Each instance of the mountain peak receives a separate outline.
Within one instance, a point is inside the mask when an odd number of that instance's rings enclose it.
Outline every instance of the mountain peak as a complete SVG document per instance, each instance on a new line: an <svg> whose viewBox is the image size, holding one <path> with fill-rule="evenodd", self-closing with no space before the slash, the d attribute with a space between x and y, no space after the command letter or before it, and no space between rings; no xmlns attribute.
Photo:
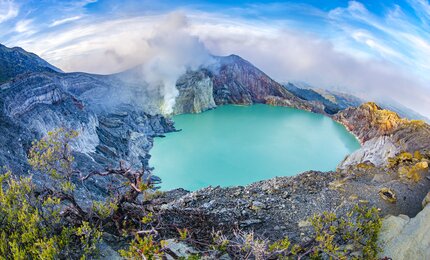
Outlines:
<svg viewBox="0 0 430 260"><path fill-rule="evenodd" d="M35 54L30 52L26 51L20 47L16 47L10 48L0 43L0 84L1 84L21 74L36 72L62 72L62 71L41 58Z"/></svg>

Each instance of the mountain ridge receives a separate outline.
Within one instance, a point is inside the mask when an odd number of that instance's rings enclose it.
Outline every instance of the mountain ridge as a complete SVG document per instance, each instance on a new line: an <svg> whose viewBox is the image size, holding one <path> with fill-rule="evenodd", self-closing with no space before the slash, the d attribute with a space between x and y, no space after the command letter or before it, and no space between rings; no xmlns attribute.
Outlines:
<svg viewBox="0 0 430 260"><path fill-rule="evenodd" d="M38 72L50 71L55 72L62 72L62 71L41 58L35 54L28 52L21 48L17 47L9 48L1 44L0 45L0 84L1 84L21 74L27 73Z"/></svg>

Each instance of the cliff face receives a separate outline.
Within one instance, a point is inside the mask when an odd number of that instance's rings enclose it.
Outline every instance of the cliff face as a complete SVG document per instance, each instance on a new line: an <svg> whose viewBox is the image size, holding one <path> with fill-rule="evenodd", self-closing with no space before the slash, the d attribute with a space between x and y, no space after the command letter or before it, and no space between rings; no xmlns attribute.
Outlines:
<svg viewBox="0 0 430 260"><path fill-rule="evenodd" d="M73 129L79 132L79 136L72 144L78 167L90 171L94 169L100 170L107 167L117 167L119 161L124 160L137 169L148 164L149 151L152 146L152 138L174 130L173 123L169 120L160 115L153 115L145 112L141 107L130 104L120 102L122 96L113 93L117 87L104 77L79 73L69 74L49 72L23 74L0 86L0 130L2 134L0 138L0 165L8 167L16 174L26 174L29 169L27 161L27 153L33 140L41 138L48 132L61 127ZM106 195L108 184L115 180L108 178L96 180L92 180L89 186L90 190L94 190L95 197ZM36 172L33 178L34 183L43 184L47 181L45 177ZM85 205L86 201L80 186L77 191L78 201ZM112 95L103 95L110 92Z"/></svg>
<svg viewBox="0 0 430 260"><path fill-rule="evenodd" d="M202 69L202 70L194 72L189 72L184 75L178 79L176 87L179 91L179 95L176 99L174 110L174 114L191 113L199 113L209 109L215 108L217 106L214 99L213 90L213 82L209 75L211 74L206 70Z"/></svg>
<svg viewBox="0 0 430 260"><path fill-rule="evenodd" d="M216 57L217 63L208 68L213 74L213 78L214 98L217 105L228 104L243 104L264 103L276 105L281 105L298 108L310 111L314 108L310 103L295 96L281 85L269 77L261 71L245 60L235 55L231 55L226 57Z"/></svg>
<svg viewBox="0 0 430 260"><path fill-rule="evenodd" d="M374 103L369 102L364 104L357 108L349 108L336 114L333 118L342 124L359 139L362 144L362 148L348 156L345 161L340 164L339 168L344 168L350 165L368 161L376 165L384 165L388 163L388 158L393 157L398 153L402 151L411 153L424 150L430 147L430 140L428 137L430 133L430 129L429 125L422 121L414 120L409 120L401 118L394 112L382 109Z"/></svg>

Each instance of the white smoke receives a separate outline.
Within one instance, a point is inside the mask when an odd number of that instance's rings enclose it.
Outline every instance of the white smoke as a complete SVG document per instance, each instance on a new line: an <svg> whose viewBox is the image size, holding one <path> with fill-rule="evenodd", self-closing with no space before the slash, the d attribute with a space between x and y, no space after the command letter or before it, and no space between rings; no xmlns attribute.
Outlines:
<svg viewBox="0 0 430 260"><path fill-rule="evenodd" d="M175 13L168 15L146 15L102 21L94 21L89 17L76 24L72 23L67 27L32 35L25 35L9 39L9 46L21 46L27 50L38 54L66 72L77 71L107 74L120 72L144 63L142 73L152 88L149 92L164 95L164 113L170 113L175 103L175 98L178 94L175 85L176 79L189 68L194 68L205 62L209 55L205 47L214 55L238 54L251 62L278 81L304 81L316 87L329 88L358 95L367 100L378 100L382 97L388 97L429 117L430 113L429 77L417 72L428 69L428 35L415 31L415 25L408 25L408 20L396 19L396 30L391 26L384 26L386 33L393 33L395 38L406 38L407 45L403 49L419 58L405 58L406 67L397 65L392 59L370 56L363 52L357 52L353 44L349 50L348 40L344 44L337 38L322 38L317 35L308 34L306 30L297 30L288 25L276 26L269 23L250 22L225 15L196 12L188 12L189 22L183 13ZM330 12L330 21L357 18L347 12ZM359 15L360 24L364 21L374 21L373 16L365 10ZM346 36L355 35L356 40L363 40L363 34L353 34L358 28L346 32ZM352 13L357 6L352 4L350 9ZM401 52L396 52L394 56L403 55ZM378 23L372 27L381 29ZM378 39L372 38L372 44Z"/></svg>
<svg viewBox="0 0 430 260"><path fill-rule="evenodd" d="M176 12L168 15L165 20L155 27L152 36L146 41L149 49L149 56L144 62L142 66L143 77L150 86L159 88L164 101L164 103L161 109L164 114L172 114L176 98L179 93L176 87L176 80L188 70L194 70L210 60L210 56L204 45L200 42L198 38L190 35L187 31L188 23L186 16L181 13Z"/></svg>

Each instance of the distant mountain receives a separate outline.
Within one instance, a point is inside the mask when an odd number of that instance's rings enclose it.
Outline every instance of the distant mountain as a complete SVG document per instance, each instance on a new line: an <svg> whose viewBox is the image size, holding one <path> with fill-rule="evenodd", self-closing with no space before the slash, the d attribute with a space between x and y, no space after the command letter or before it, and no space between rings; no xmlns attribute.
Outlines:
<svg viewBox="0 0 430 260"><path fill-rule="evenodd" d="M402 117L404 117L410 119L423 120L429 123L430 123L430 119L409 108L408 108L401 104L393 100L380 100L376 102L382 107L382 108L390 110L397 113L398 114Z"/></svg>
<svg viewBox="0 0 430 260"><path fill-rule="evenodd" d="M334 114L341 110L345 108L337 103L336 104L336 100L330 99L327 98L322 95L314 90L310 89L300 88L295 85L291 83L288 83L284 85L286 89L298 97L304 100L320 102L323 106L324 107L324 111L328 114Z"/></svg>
<svg viewBox="0 0 430 260"><path fill-rule="evenodd" d="M50 71L61 72L61 70L55 67L39 57L35 54L26 51L19 47L9 48L1 44L0 45L0 84L5 82L21 74L35 72L48 72Z"/></svg>
<svg viewBox="0 0 430 260"><path fill-rule="evenodd" d="M349 107L357 107L370 100L364 100L350 94L349 94L312 87L311 85L303 83L285 83L284 87L298 97L304 100L318 102L322 104L326 113L329 114L334 114ZM386 100L374 100L381 108L390 110L397 113L399 116L410 119L423 120L430 123L430 119L407 107L393 100Z"/></svg>

